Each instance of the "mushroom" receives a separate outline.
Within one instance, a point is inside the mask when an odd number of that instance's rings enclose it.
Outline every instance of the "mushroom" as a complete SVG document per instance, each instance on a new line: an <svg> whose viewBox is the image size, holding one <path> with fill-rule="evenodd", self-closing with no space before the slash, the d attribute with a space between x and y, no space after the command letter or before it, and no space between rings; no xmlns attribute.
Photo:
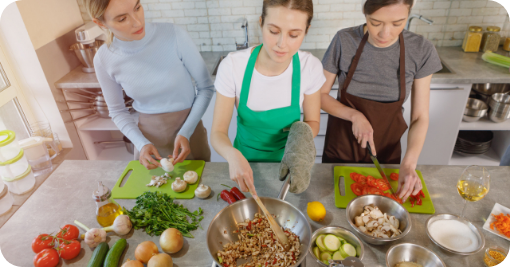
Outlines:
<svg viewBox="0 0 510 267"><path fill-rule="evenodd" d="M200 184L195 191L195 195L199 198L205 199L206 198L209 196L211 192L211 188L209 186L202 184Z"/></svg>
<svg viewBox="0 0 510 267"><path fill-rule="evenodd" d="M186 189L187 185L188 184L184 181L180 179L182 178L177 177L175 181L173 182L171 186L173 191L178 192L176 193L182 192Z"/></svg>
<svg viewBox="0 0 510 267"><path fill-rule="evenodd" d="M376 219L383 218L384 216L382 212L377 208L375 209L370 212L370 216L374 219Z"/></svg>
<svg viewBox="0 0 510 267"><path fill-rule="evenodd" d="M167 159L169 158L164 158L162 159L161 159L160 163L162 167L165 172L171 172L174 170L174 166L173 164L174 160L173 158Z"/></svg>
<svg viewBox="0 0 510 267"><path fill-rule="evenodd" d="M356 216L355 219L355 225L358 227L363 226L366 224L363 221L362 217L360 216Z"/></svg>
<svg viewBox="0 0 510 267"><path fill-rule="evenodd" d="M189 184L193 184L197 182L198 178L198 174L194 171L188 171L184 173L183 177L185 182Z"/></svg>

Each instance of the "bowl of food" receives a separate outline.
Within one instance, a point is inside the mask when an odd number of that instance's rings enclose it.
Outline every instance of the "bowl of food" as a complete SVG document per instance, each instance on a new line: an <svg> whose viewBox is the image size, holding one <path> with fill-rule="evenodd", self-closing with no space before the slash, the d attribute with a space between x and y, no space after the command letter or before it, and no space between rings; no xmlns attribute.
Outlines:
<svg viewBox="0 0 510 267"><path fill-rule="evenodd" d="M508 250L506 250L498 246L490 246L492 247L488 247L485 251L484 259L484 263L486 267L490 267L495 266L501 263L506 257L508 253Z"/></svg>
<svg viewBox="0 0 510 267"><path fill-rule="evenodd" d="M400 239L407 235L411 229L412 224L409 213L401 204L390 198L379 195L362 195L352 200L348 205L346 209L347 220L359 237L364 241L370 244L377 245L383 245Z"/></svg>
<svg viewBox="0 0 510 267"><path fill-rule="evenodd" d="M393 246L387 251L386 256L386 266L389 267L446 267L446 264L434 253L428 249L422 246L410 243L402 243Z"/></svg>
<svg viewBox="0 0 510 267"><path fill-rule="evenodd" d="M488 105L484 102L480 100L472 98L469 98L464 111L463 120L467 122L471 122L478 121L478 120L486 115L488 110Z"/></svg>
<svg viewBox="0 0 510 267"><path fill-rule="evenodd" d="M431 241L444 250L451 253L463 255L471 255L476 253L483 249L485 245L485 240L484 236L479 228L469 221L456 215L448 214L438 214L430 217L426 222L426 232Z"/></svg>
<svg viewBox="0 0 510 267"><path fill-rule="evenodd" d="M357 257L362 260L364 253L364 246L361 240L356 235L346 228L338 226L326 226L317 230L313 233L311 238L312 244L310 247L309 252L317 261L322 266L329 266L328 259L338 260L343 260L348 257Z"/></svg>

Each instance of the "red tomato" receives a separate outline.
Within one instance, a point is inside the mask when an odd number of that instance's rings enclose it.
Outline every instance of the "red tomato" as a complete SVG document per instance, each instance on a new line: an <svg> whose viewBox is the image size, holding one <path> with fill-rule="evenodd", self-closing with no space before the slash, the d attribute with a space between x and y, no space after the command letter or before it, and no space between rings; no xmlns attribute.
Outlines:
<svg viewBox="0 0 510 267"><path fill-rule="evenodd" d="M381 190L377 188L372 187L368 187L367 189L367 193L369 194L384 195L384 192Z"/></svg>
<svg viewBox="0 0 510 267"><path fill-rule="evenodd" d="M65 260L69 260L75 258L79 254L81 249L81 245L79 241L77 240L73 240L69 241L65 240L60 241L59 250L60 248L59 253L61 258Z"/></svg>
<svg viewBox="0 0 510 267"><path fill-rule="evenodd" d="M387 182L382 179L377 179L375 182L376 186L375 187L383 191L386 191L390 189L390 188Z"/></svg>
<svg viewBox="0 0 510 267"><path fill-rule="evenodd" d="M358 178L358 181L357 182L364 185L367 184L367 177L362 175L361 174Z"/></svg>
<svg viewBox="0 0 510 267"><path fill-rule="evenodd" d="M371 176L367 176L367 185L374 187L376 187L375 180L376 180L375 178Z"/></svg>
<svg viewBox="0 0 510 267"><path fill-rule="evenodd" d="M35 267L54 267L58 265L59 261L59 256L56 250L48 248L41 251L37 254L35 256L33 262Z"/></svg>
<svg viewBox="0 0 510 267"><path fill-rule="evenodd" d="M356 182L356 175L358 175L354 172L353 172L351 173L350 174L350 178Z"/></svg>
<svg viewBox="0 0 510 267"><path fill-rule="evenodd" d="M60 230L57 234L56 236L60 238L62 238L66 240L70 240L77 239L79 235L79 230L76 226L68 224L63 227Z"/></svg>
<svg viewBox="0 0 510 267"><path fill-rule="evenodd" d="M398 181L399 179L399 174L397 173L391 173L390 175L390 179L395 180L393 181Z"/></svg>
<svg viewBox="0 0 510 267"><path fill-rule="evenodd" d="M34 239L32 243L32 250L36 253L38 253L44 249L48 248L52 248L54 245L53 241L53 237L47 234L41 234L35 238Z"/></svg>
<svg viewBox="0 0 510 267"><path fill-rule="evenodd" d="M356 183L352 183L354 184L350 184L352 185L350 186L353 193L358 196L362 195L362 193L364 186L360 184Z"/></svg>
<svg viewBox="0 0 510 267"><path fill-rule="evenodd" d="M368 193L368 188L371 186L365 185L362 190L362 195L366 195L370 193Z"/></svg>

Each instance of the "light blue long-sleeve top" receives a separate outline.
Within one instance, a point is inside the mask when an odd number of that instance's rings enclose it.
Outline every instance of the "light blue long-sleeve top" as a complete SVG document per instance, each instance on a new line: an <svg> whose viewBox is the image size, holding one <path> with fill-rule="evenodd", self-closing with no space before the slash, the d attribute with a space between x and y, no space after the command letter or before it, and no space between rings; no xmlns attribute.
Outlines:
<svg viewBox="0 0 510 267"><path fill-rule="evenodd" d="M189 115L178 134L189 139L206 110L214 93L214 85L204 62L194 43L186 31L170 23L151 23L145 22L145 36L139 41L121 41L115 37L109 48L105 45L100 47L94 58L94 65L97 77L100 84L113 121L124 135L132 141L140 152L144 145L152 143L141 132L135 120L130 114L124 103L122 89L134 100L133 107L136 111L147 114L156 114L179 111L191 108ZM196 92L192 77L196 84Z"/></svg>

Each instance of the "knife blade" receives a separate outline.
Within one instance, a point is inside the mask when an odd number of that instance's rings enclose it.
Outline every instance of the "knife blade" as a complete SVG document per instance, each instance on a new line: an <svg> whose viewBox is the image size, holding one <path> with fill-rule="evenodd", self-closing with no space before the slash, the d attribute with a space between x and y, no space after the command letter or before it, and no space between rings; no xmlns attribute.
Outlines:
<svg viewBox="0 0 510 267"><path fill-rule="evenodd" d="M380 165L376 155L373 155L372 150L368 142L367 143L367 148L369 152L370 157L380 174L387 182L389 186L391 192L393 196L397 197L391 186L390 182L384 172L381 166Z"/></svg>

